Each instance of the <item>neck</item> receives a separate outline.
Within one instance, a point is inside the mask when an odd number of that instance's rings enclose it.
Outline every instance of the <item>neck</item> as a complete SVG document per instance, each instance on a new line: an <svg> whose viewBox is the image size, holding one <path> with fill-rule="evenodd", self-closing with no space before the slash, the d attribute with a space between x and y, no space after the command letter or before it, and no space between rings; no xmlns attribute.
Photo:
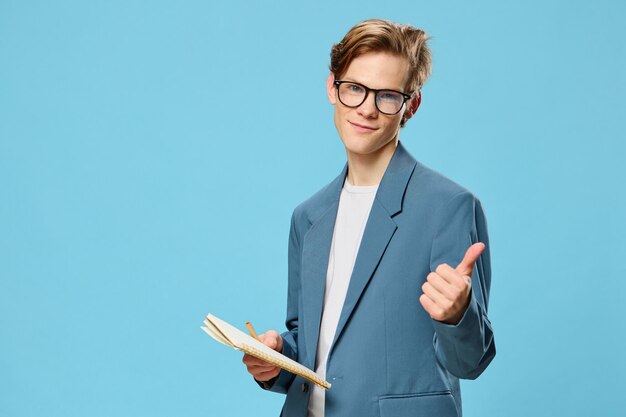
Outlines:
<svg viewBox="0 0 626 417"><path fill-rule="evenodd" d="M382 148L371 154L356 154L346 149L348 164L348 172L347 174L348 180L352 185L361 186L376 185L380 183L390 161L397 147L398 139L396 138Z"/></svg>

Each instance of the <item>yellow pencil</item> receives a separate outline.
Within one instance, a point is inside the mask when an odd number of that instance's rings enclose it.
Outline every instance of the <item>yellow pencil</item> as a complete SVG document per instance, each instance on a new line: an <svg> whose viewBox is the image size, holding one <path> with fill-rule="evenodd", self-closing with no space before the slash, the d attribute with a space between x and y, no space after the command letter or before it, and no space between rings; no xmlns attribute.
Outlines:
<svg viewBox="0 0 626 417"><path fill-rule="evenodd" d="M251 336L257 340L259 340L260 341L251 323L252 322L246 322L246 327L248 330Z"/></svg>

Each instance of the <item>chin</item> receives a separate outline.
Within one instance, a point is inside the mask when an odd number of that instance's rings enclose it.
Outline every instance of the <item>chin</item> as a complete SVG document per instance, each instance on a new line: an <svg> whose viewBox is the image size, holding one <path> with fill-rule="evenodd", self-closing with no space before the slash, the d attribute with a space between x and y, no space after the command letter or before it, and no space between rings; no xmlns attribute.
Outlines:
<svg viewBox="0 0 626 417"><path fill-rule="evenodd" d="M364 145L366 146L346 146L346 151L354 155L368 156L369 155L375 155L380 152L383 148L384 147L376 147L370 146Z"/></svg>
<svg viewBox="0 0 626 417"><path fill-rule="evenodd" d="M364 137L355 137L351 136L342 141L347 151L354 154L362 155L366 155L373 154L394 143L395 142L393 139L382 143L376 140L371 139Z"/></svg>
<svg viewBox="0 0 626 417"><path fill-rule="evenodd" d="M369 154L377 150L376 146L370 141L366 138L350 137L342 141L347 151L354 154L360 154L364 155Z"/></svg>

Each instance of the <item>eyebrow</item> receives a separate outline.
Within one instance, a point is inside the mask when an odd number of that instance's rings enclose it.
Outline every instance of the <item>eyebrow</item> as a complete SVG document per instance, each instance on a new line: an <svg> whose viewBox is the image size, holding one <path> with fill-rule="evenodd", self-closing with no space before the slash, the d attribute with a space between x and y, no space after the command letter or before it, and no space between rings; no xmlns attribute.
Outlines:
<svg viewBox="0 0 626 417"><path fill-rule="evenodd" d="M363 85L369 88L373 88L360 81L358 81L350 77L344 77L340 80L347 81ZM374 88L372 89L381 90L389 90L394 91L401 92L405 94L410 94L403 91L405 90L401 88L396 88L386 87L384 88Z"/></svg>

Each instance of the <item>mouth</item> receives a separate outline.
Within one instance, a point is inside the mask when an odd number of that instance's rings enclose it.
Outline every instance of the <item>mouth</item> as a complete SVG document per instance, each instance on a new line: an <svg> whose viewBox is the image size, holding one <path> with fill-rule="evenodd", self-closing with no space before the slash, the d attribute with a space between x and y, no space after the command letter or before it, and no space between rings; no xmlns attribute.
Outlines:
<svg viewBox="0 0 626 417"><path fill-rule="evenodd" d="M349 121L347 122L354 127L357 131L362 132L366 132L364 133L376 131L378 128L363 125Z"/></svg>

